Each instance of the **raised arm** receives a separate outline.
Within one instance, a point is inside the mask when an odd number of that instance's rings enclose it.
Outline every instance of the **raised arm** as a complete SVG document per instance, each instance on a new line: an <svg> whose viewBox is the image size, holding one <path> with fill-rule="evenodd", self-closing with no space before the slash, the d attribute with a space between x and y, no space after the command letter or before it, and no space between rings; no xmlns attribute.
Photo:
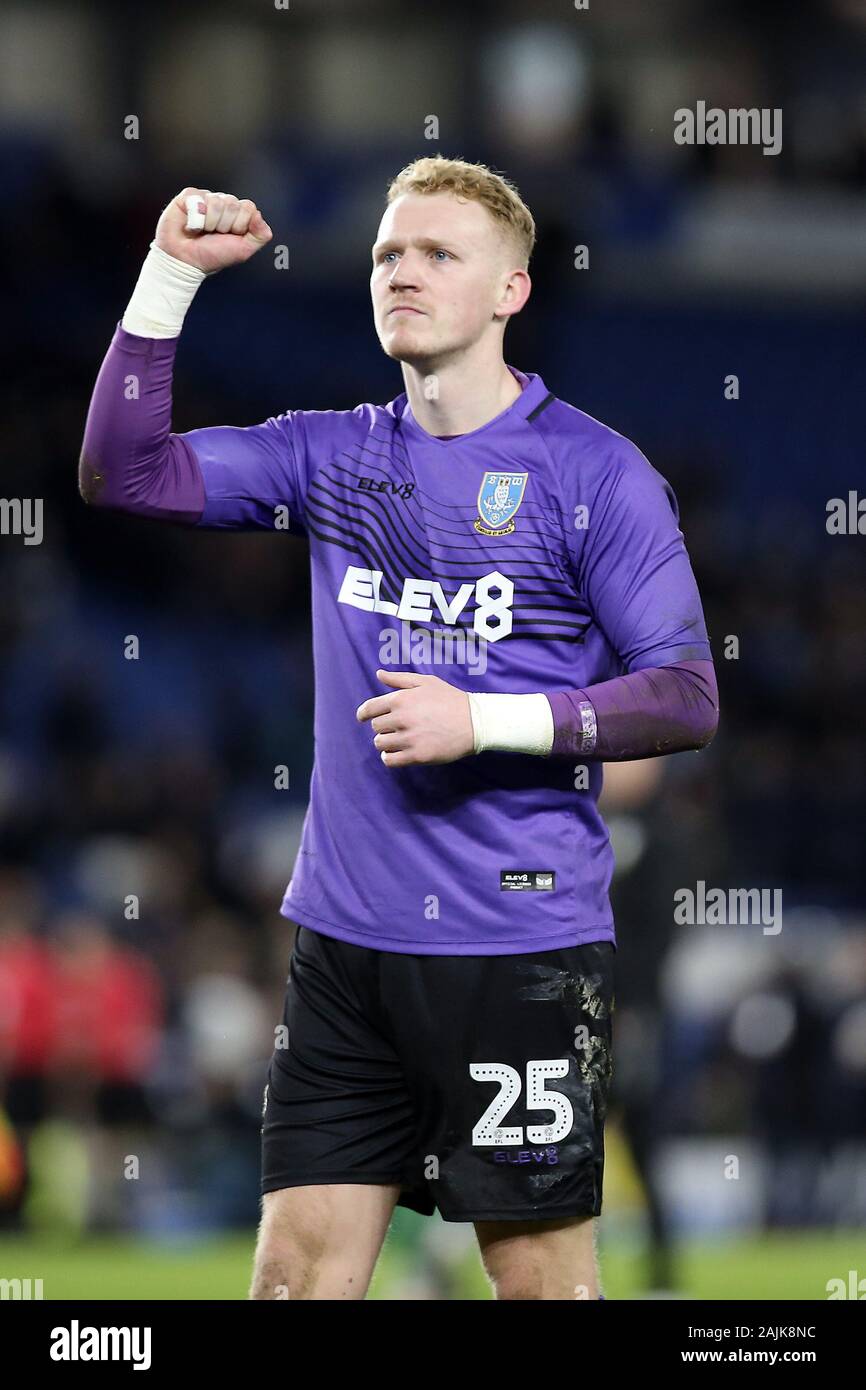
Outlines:
<svg viewBox="0 0 866 1390"><path fill-rule="evenodd" d="M79 464L79 492L90 505L193 526L201 519L206 500L205 482L195 450L182 435L171 434L172 378L177 343L187 311L202 280L224 268L247 260L271 240L273 233L252 201L203 189L185 188L163 211L133 294L100 368L90 403Z"/></svg>

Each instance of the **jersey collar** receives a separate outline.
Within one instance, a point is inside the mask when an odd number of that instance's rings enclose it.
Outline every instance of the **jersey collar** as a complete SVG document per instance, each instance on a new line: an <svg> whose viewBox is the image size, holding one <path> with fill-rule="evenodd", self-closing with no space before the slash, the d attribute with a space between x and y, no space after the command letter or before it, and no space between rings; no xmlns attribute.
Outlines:
<svg viewBox="0 0 866 1390"><path fill-rule="evenodd" d="M443 448L464 444L505 422L511 423L515 418L527 418L550 394L540 376L533 373L526 374L507 364L509 370L523 385L522 393L506 409L476 429L447 440L432 435L422 428L413 415L406 392L402 393L386 407L395 417L408 435L423 442Z"/></svg>

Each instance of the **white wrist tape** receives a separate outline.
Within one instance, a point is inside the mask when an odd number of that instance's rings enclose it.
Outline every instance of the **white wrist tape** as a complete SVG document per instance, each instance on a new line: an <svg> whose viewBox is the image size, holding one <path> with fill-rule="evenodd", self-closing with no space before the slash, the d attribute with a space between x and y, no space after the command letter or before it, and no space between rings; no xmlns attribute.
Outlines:
<svg viewBox="0 0 866 1390"><path fill-rule="evenodd" d="M550 754L554 739L554 723L551 705L544 693L522 695L467 692L473 727L476 753L487 751L510 751L545 756Z"/></svg>
<svg viewBox="0 0 866 1390"><path fill-rule="evenodd" d="M176 337L180 335L186 313L206 273L164 252L152 241L131 298L121 321L124 330L138 336L162 339Z"/></svg>

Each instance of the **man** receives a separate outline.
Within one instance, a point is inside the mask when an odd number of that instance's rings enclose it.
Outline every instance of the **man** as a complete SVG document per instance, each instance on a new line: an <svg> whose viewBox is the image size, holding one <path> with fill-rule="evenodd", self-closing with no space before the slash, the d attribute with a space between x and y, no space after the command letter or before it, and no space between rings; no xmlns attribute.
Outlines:
<svg viewBox="0 0 866 1390"><path fill-rule="evenodd" d="M313 586L316 756L303 839L281 912L298 923L285 1002L286 1043L271 1060L263 1117L263 1209L251 1297L363 1298L396 1203L473 1224L497 1298L601 1298L592 1220L601 1212L604 1119L609 1080L615 939L608 895L612 852L596 806L603 762L702 747L717 727L717 696L705 625L671 490L635 446L504 362L503 331L528 300L535 224L513 185L483 166L437 157L417 160L394 179L372 253L371 289L376 330L385 353L402 364L405 391L388 404L334 412L289 411L250 428L211 427L171 434L171 370L183 318L204 276L248 258L271 240L272 232L251 201L188 187L165 208L138 284L99 374L84 436L79 487L89 503L198 527L286 529L309 537ZM127 400L130 375L140 380L139 399ZM446 680L433 666L465 663Z"/></svg>

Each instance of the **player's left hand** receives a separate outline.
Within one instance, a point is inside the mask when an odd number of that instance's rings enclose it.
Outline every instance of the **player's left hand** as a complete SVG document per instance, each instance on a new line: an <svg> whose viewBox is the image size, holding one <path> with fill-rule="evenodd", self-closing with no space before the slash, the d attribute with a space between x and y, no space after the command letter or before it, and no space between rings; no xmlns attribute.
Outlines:
<svg viewBox="0 0 866 1390"><path fill-rule="evenodd" d="M474 752L474 732L467 693L437 677L408 671L387 671L380 668L375 674L382 683L393 688L389 693L363 701L356 712L359 722L370 722L375 733L374 744L380 751L385 766L398 768L416 764L435 764L452 762Z"/></svg>

